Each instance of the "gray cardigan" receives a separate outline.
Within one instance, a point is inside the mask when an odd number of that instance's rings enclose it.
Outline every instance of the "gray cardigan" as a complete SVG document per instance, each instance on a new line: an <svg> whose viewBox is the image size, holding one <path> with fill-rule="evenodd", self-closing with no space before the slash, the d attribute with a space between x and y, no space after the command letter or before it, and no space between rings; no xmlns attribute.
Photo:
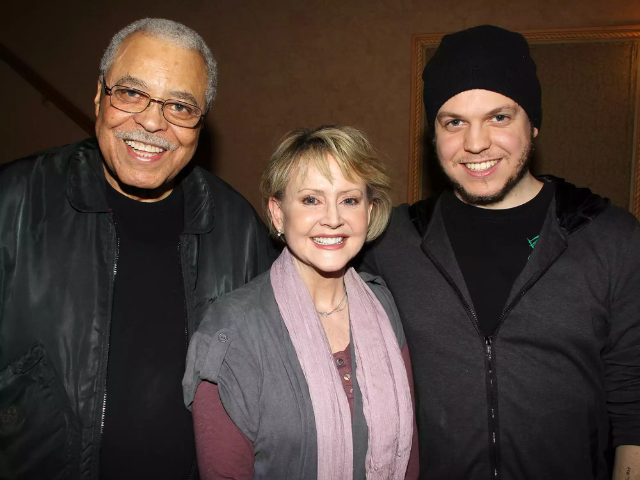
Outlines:
<svg viewBox="0 0 640 480"><path fill-rule="evenodd" d="M317 477L317 445L315 419L307 384L292 343L276 302L270 280L270 272L266 272L248 284L221 298L209 306L199 327L193 337L188 351L186 372L183 381L185 405L190 409L198 384L204 380L217 384L223 405L230 417L247 438L253 442L255 451L254 479L313 479ZM362 408L362 396L357 383L357 370L352 342L354 397L353 433L354 457L354 479L364 479L368 431ZM368 274L360 274L386 310L401 349L404 345L405 338L393 298L381 279Z"/></svg>

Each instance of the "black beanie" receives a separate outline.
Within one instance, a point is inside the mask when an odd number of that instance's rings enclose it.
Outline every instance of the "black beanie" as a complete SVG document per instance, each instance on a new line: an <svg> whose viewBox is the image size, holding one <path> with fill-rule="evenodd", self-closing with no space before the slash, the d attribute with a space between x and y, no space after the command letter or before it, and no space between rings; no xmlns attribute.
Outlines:
<svg viewBox="0 0 640 480"><path fill-rule="evenodd" d="M424 90L423 98L428 122L432 126L440 108L452 97L467 90L482 89L499 93L517 102L526 112L533 126L540 129L542 119L541 96L541 87L536 74L536 66L530 55L528 43L521 34L490 25L482 25L444 36L436 52L425 67L423 72Z"/></svg>

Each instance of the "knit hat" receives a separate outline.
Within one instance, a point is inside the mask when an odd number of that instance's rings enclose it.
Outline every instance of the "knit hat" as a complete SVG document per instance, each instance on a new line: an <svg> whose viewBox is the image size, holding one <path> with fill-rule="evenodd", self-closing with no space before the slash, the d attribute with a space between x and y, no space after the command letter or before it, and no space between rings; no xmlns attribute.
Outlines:
<svg viewBox="0 0 640 480"><path fill-rule="evenodd" d="M482 25L444 36L436 52L425 67L423 72L424 90L423 98L428 122L432 126L440 108L452 97L467 90L482 89L499 93L510 98L519 104L526 112L533 126L540 129L542 119L541 96L541 87L536 74L536 66L530 55L528 43L521 34L490 25Z"/></svg>

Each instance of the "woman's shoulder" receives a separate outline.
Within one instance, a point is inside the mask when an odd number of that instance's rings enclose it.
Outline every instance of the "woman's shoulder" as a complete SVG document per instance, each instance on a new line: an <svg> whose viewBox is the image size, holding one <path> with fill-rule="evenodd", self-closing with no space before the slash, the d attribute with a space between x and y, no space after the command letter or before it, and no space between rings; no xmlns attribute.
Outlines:
<svg viewBox="0 0 640 480"><path fill-rule="evenodd" d="M386 284L380 276L365 272L358 272L358 274L362 279L366 283L371 287L376 288L381 287L388 291Z"/></svg>
<svg viewBox="0 0 640 480"><path fill-rule="evenodd" d="M358 274L362 280L363 280L386 309L385 303L391 303L395 304L391 293L387 287L382 277L365 272L359 272Z"/></svg>
<svg viewBox="0 0 640 480"><path fill-rule="evenodd" d="M270 269L241 287L220 297L203 311L198 332L212 334L222 329L234 329L234 330L250 328L260 324L255 319L267 317L273 304L268 300L274 296L270 281Z"/></svg>

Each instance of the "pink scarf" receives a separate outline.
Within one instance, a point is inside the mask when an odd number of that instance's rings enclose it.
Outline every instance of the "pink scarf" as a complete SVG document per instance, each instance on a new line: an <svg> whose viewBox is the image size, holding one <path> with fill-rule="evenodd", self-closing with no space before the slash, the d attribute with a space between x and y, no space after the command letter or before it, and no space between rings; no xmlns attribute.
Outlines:
<svg viewBox="0 0 640 480"><path fill-rule="evenodd" d="M357 380L363 395L363 410L368 428L368 449L366 457L367 480L403 479L408 463L412 439L413 415L407 374L395 334L384 309L371 290L353 269L349 268L345 275L344 280L349 302L350 324L357 365ZM353 478L353 446L350 411L327 338L310 294L289 251L286 247L271 269L270 277L278 306L290 336L308 385L316 423L318 451L318 480L343 480Z"/></svg>

